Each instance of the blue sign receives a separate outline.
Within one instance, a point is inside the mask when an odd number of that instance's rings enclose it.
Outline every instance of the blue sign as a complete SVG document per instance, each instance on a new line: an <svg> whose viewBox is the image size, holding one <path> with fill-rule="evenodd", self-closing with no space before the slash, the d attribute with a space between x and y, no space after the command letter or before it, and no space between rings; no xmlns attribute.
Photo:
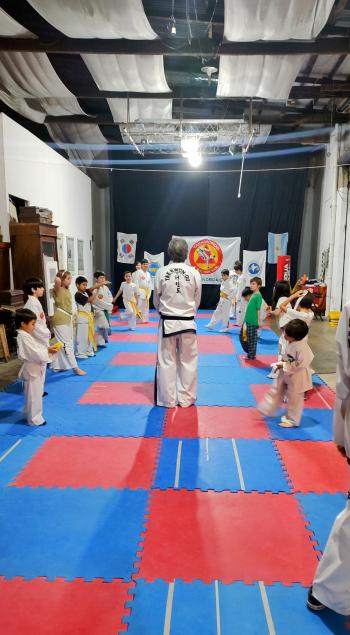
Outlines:
<svg viewBox="0 0 350 635"><path fill-rule="evenodd" d="M255 276L259 274L261 270L260 267L260 265L256 262L251 262L248 266L248 272L253 276Z"/></svg>

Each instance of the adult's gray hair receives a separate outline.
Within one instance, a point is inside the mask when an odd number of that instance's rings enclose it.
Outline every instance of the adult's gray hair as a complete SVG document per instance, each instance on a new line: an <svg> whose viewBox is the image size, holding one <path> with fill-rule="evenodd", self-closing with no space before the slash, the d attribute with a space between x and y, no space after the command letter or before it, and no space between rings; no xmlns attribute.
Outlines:
<svg viewBox="0 0 350 635"><path fill-rule="evenodd" d="M188 253L188 244L184 239L180 238L173 238L170 242L168 246L168 254L171 260L175 262L183 262L186 260Z"/></svg>

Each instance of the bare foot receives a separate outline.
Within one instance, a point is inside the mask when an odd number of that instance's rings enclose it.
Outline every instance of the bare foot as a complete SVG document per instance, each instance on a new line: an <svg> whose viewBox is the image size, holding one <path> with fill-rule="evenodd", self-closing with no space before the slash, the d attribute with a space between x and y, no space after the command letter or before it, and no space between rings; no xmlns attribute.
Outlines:
<svg viewBox="0 0 350 635"><path fill-rule="evenodd" d="M87 374L86 371L84 371L78 367L74 368L73 370L76 375L83 376Z"/></svg>

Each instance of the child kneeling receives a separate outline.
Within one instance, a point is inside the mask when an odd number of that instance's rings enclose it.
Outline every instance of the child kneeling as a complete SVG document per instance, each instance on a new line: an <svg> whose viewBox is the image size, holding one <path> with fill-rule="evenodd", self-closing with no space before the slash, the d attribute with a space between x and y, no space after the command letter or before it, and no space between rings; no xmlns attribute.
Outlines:
<svg viewBox="0 0 350 635"><path fill-rule="evenodd" d="M281 360L275 366L278 370L276 382L268 393L263 401L258 406L259 412L265 416L273 416L280 405L285 396L287 399L287 411L286 416L283 416L279 425L286 428L295 427L299 426L304 405L304 392L308 390L312 389L311 371L310 366L314 356L307 342L307 337L309 329L306 323L302 320L298 319L293 319L285 327L284 335L287 343Z"/></svg>

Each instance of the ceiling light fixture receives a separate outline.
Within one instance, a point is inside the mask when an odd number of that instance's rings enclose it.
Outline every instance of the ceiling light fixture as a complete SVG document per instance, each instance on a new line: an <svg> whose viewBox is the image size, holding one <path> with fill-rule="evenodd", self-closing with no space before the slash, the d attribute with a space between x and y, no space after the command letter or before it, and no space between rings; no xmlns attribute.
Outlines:
<svg viewBox="0 0 350 635"><path fill-rule="evenodd" d="M216 68L217 67L204 65L201 69L201 72L205 73L207 75L208 79L208 84L210 85L211 83L211 79L212 75L218 72L218 69Z"/></svg>

